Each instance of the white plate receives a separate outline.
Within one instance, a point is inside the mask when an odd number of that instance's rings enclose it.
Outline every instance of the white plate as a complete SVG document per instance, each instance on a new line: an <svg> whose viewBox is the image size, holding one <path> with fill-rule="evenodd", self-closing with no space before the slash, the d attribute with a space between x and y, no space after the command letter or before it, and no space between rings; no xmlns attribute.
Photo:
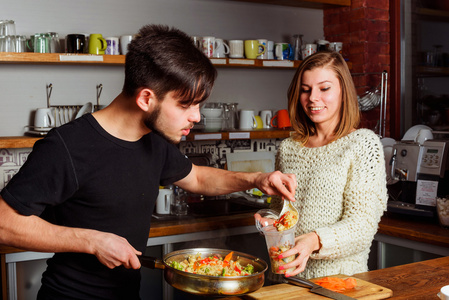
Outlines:
<svg viewBox="0 0 449 300"><path fill-rule="evenodd" d="M412 141L416 142L419 134L420 130L425 129L432 130L431 128L425 125L415 125L408 129L406 133L404 135L402 139L404 141Z"/></svg>
<svg viewBox="0 0 449 300"><path fill-rule="evenodd" d="M91 102L89 102L82 106L81 108L76 115L75 119L79 118L80 117L85 114L90 113L92 113L92 108L93 106Z"/></svg>

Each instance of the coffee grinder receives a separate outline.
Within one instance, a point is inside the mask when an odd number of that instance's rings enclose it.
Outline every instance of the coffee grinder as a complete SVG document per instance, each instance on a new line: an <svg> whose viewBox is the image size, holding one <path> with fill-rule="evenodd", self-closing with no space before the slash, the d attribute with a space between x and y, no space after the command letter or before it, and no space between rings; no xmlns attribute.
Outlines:
<svg viewBox="0 0 449 300"><path fill-rule="evenodd" d="M445 197L448 193L448 188L446 172L447 168L446 166L448 149L448 141L442 140L427 140L422 143L407 141L403 141L396 143L393 147L393 154L391 160L391 177L398 181L397 185L399 189L396 199L388 201L388 211L398 213L426 217L432 217L436 216L436 197Z"/></svg>

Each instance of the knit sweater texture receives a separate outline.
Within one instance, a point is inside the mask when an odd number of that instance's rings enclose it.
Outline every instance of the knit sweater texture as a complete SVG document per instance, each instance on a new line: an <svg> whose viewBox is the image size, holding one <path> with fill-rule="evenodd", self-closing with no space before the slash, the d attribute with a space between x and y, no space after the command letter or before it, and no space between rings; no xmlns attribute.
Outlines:
<svg viewBox="0 0 449 300"><path fill-rule="evenodd" d="M312 278L340 274L351 275L356 273L368 271L368 258L371 244L377 231L380 219L386 209L387 198L386 177L383 148L380 139L373 131L366 129L359 129L333 142L321 147L311 148L305 147L291 137L282 141L276 157L276 169L286 173L292 173L296 175L297 183L294 206L299 210L299 220L296 229L296 236L315 231L320 238L321 248L318 252L313 253L307 263L305 271L297 275L304 278ZM280 198L274 197L271 208L280 212L283 203Z"/></svg>

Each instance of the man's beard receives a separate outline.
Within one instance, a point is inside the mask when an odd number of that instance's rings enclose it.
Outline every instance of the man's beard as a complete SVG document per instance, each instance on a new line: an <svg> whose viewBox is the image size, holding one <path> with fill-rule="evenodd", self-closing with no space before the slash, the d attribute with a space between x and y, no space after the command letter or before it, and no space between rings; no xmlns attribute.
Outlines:
<svg viewBox="0 0 449 300"><path fill-rule="evenodd" d="M166 139L169 142L173 144L178 144L180 141L174 139L168 136L161 130L159 130L158 126L158 122L160 114L160 108L158 105L152 112L148 113L144 121L145 126L149 128L152 131Z"/></svg>

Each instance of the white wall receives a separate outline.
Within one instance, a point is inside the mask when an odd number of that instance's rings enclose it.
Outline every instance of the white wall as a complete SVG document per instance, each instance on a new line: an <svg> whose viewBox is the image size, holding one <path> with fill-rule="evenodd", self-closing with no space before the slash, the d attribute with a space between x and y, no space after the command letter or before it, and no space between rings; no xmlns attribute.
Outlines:
<svg viewBox="0 0 449 300"><path fill-rule="evenodd" d="M140 27L149 23L159 23L177 27L191 35L205 36L210 35L226 39L250 39L265 38L270 40L288 42L292 34L304 34L304 41L312 41L323 37L323 14L321 10L247 3L222 0L85 0L1 0L0 19L10 19L15 21L17 34L30 36L36 32L57 31L62 39L69 33L101 33L105 36L118 36L137 32ZM100 82L104 86L101 98L101 104L108 104L121 90L123 79L123 66L61 66L0 64L0 136L10 136L23 135L31 121L35 108L46 106L46 84L53 83L53 90L51 100L52 105L82 104L96 101L96 87ZM239 108L272 109L286 108L286 90L295 71L292 70L219 69L219 77L209 101L238 102Z"/></svg>

